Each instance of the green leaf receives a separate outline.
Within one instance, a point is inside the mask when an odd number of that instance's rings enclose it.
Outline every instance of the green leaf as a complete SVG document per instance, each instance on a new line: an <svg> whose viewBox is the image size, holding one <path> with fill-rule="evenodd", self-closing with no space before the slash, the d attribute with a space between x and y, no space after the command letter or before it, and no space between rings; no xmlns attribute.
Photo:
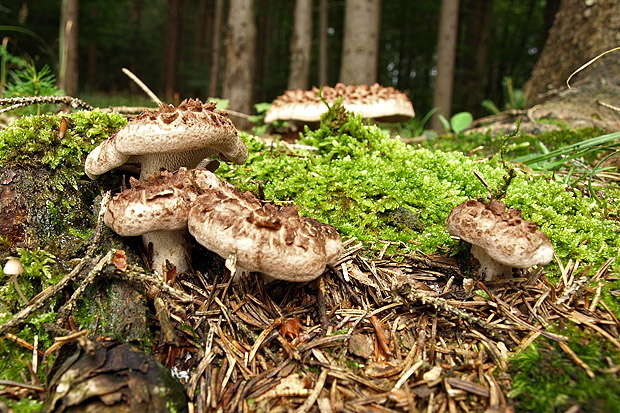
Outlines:
<svg viewBox="0 0 620 413"><path fill-rule="evenodd" d="M461 112L456 114L451 118L450 123L453 131L456 134L460 133L467 129L471 124L473 120L473 116L468 112Z"/></svg>
<svg viewBox="0 0 620 413"><path fill-rule="evenodd" d="M451 126L448 120L443 115L439 114L438 117L443 126L445 130L449 132L451 130Z"/></svg>

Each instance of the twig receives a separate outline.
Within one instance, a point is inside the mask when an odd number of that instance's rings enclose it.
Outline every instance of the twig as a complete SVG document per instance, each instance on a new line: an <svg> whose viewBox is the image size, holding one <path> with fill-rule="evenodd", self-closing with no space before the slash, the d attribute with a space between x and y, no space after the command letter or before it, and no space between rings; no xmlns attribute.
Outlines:
<svg viewBox="0 0 620 413"><path fill-rule="evenodd" d="M149 89L147 85L142 82L139 78L128 69L126 68L122 68L122 72L125 74L133 81L149 96L152 101L158 104L162 103L162 101Z"/></svg>
<svg viewBox="0 0 620 413"><path fill-rule="evenodd" d="M0 105L10 105L10 106L0 109L0 113L35 104L64 104L73 107L74 109L81 108L88 110L93 110L94 108L80 99L69 96L25 96L27 97L0 98Z"/></svg>
<svg viewBox="0 0 620 413"><path fill-rule="evenodd" d="M586 374L592 379L594 379L595 375L588 365L565 343L559 341L559 345L562 350L567 353L572 360L578 365L585 370Z"/></svg>
<svg viewBox="0 0 620 413"><path fill-rule="evenodd" d="M571 89L570 82L570 81L574 75L581 71L593 63L600 58L604 56L609 53L620 50L620 47L616 47L614 48L606 51L598 55L589 61L584 64L573 72L567 79L566 82L568 89Z"/></svg>
<svg viewBox="0 0 620 413"><path fill-rule="evenodd" d="M102 271L103 267L109 263L116 250L109 250L104 257L100 255L96 257L97 263L84 279L78 288L74 292L70 299L60 307L58 311L57 324L60 325L64 325L74 308L79 297L81 297L86 288L87 288L98 274Z"/></svg>
<svg viewBox="0 0 620 413"><path fill-rule="evenodd" d="M24 383L22 383L10 380L0 380L0 386L4 386L19 387L23 388L37 391L42 392L45 390L45 387Z"/></svg>
<svg viewBox="0 0 620 413"><path fill-rule="evenodd" d="M311 408L318 398L320 393L324 386L326 379L328 371L327 369L323 369L321 372L313 390L307 397L305 401L294 413L307 413Z"/></svg>

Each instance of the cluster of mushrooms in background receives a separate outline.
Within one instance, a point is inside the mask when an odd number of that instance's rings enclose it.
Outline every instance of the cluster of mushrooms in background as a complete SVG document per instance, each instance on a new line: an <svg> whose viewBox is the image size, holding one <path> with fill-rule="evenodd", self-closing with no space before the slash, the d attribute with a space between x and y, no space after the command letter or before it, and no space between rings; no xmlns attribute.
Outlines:
<svg viewBox="0 0 620 413"><path fill-rule="evenodd" d="M300 217L296 206L280 208L268 203L263 204L250 192L242 193L202 166L213 154L225 161L241 164L247 160L247 149L231 120L223 113L215 110L215 104L191 99L183 102L177 107L161 103L158 110L143 113L93 150L86 160L85 171L92 180L108 171L126 164L141 164L140 180L130 178L131 189L125 189L110 201L104 214L104 223L121 236L142 236L147 251L151 251L152 267L155 272L165 275L166 260L180 272L189 271L189 233L200 244L224 258L234 262L238 273L244 271L261 272L266 278L301 282L318 278L328 265L334 264L342 254L343 244L335 228L310 218ZM472 244L471 256L477 260L478 275L487 282L510 276L513 268L527 268L548 263L553 257L553 249L547 237L531 222L522 219L519 211L505 208L503 203L493 200L489 203L468 200L454 208L447 220L447 232ZM318 122L327 108L325 101L332 103L341 96L345 108L366 118L400 121L414 116L413 106L406 95L394 89L378 86L345 86L340 84L333 88L326 87L309 91L289 91L275 100L264 121L287 120Z"/></svg>

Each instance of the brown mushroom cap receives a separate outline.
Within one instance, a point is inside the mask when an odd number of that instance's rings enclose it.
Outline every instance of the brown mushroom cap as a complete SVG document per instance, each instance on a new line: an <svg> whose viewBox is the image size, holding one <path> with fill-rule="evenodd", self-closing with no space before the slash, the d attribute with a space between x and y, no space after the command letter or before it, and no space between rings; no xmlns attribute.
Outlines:
<svg viewBox="0 0 620 413"><path fill-rule="evenodd" d="M162 270L165 259L176 266L178 272L186 271L189 267L188 261L189 251L189 242L187 238L187 219L191 204L198 197L198 192L189 178L189 174L184 167L175 173L163 171L158 175L154 175L142 182L130 177L131 188L116 195L109 203L104 215L104 223L121 236L135 236L142 235L143 243L148 248L152 244L152 253L153 269L158 272Z"/></svg>
<svg viewBox="0 0 620 413"><path fill-rule="evenodd" d="M547 236L541 231L537 229L537 224L523 219L520 211L513 209L506 210L505 204L494 199L488 204L479 201L469 200L464 202L455 207L450 213L447 219L447 229L449 233L483 249L495 261L505 266L516 268L528 268L535 265L545 265L553 259L553 248Z"/></svg>
<svg viewBox="0 0 620 413"><path fill-rule="evenodd" d="M85 171L92 180L110 170L129 162L141 163L142 169L142 177L147 177L163 168L173 170L183 167L195 167L202 159L217 153L225 160L239 164L245 162L248 152L234 125L225 113L216 111L214 102L203 103L198 100L184 100L177 108L162 102L157 111L146 111L131 121L110 138L103 142L88 155L85 165Z"/></svg>
<svg viewBox="0 0 620 413"><path fill-rule="evenodd" d="M236 254L237 266L247 271L256 271L277 279L302 282L314 279L321 275L327 264L333 264L342 253L342 243L336 229L313 219L300 217L296 206L280 208L270 204L263 205L251 192L242 193L226 183L219 187L211 187L196 199L189 213L188 224L189 231L199 243L226 259L232 252ZM195 183L202 188L201 181L208 171L195 171L196 175Z"/></svg>
<svg viewBox="0 0 620 413"><path fill-rule="evenodd" d="M383 87L376 83L372 86L364 85L346 85L339 83L334 87L322 86L321 95L331 106L339 97L343 96L343 105L349 111L359 114L364 118L371 118L384 122L401 122L414 117L415 113L411 102L405 94L392 87ZM319 88L313 87L311 91L304 91L300 89L287 91L273 102L265 116L264 121L268 123L278 120L288 120L310 122L319 122L322 114L327 111L327 107L319 97Z"/></svg>
<svg viewBox="0 0 620 413"><path fill-rule="evenodd" d="M191 203L198 195L191 182L188 178L188 172L184 167L175 173L163 171L158 175L154 175L142 182L130 177L130 188L114 196L109 203L104 215L104 223L121 236L136 236L155 231L164 230L177 230L186 228L188 215Z"/></svg>

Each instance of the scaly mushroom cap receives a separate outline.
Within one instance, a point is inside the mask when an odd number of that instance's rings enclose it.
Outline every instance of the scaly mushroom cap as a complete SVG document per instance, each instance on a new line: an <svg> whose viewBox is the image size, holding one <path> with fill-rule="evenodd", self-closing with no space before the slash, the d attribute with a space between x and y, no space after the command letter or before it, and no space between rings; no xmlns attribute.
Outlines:
<svg viewBox="0 0 620 413"><path fill-rule="evenodd" d="M238 267L248 271L256 271L277 279L300 282L312 280L321 275L327 264L333 264L342 254L342 242L335 228L312 219L300 217L296 206L281 208L268 204L263 205L251 192L242 193L230 185L203 187L202 183L210 172L206 171L195 171L196 177L194 182L205 191L193 204L189 214L188 223L189 231L200 244L224 258L235 252Z"/></svg>
<svg viewBox="0 0 620 413"><path fill-rule="evenodd" d="M131 161L141 163L143 168L148 167L148 173L142 176L148 176L159 171L158 158L163 158L161 167L175 170L182 166L193 167L204 158L217 153L224 160L239 164L245 162L248 152L234 125L224 112L215 111L215 102L204 103L191 99L182 101L178 108L161 102L157 111L147 111L136 117L107 140L103 142L88 155L85 165L85 171L92 180L110 170Z"/></svg>
<svg viewBox="0 0 620 413"><path fill-rule="evenodd" d="M155 231L181 230L187 228L187 219L191 203L197 198L198 194L188 177L188 172L184 167L175 173L163 171L158 175L154 175L142 182L130 177L130 188L114 196L109 203L104 216L104 223L121 236L136 236Z"/></svg>
<svg viewBox="0 0 620 413"><path fill-rule="evenodd" d="M455 207L450 213L447 219L447 229L449 233L483 249L494 260L506 266L517 268L528 268L534 265L545 265L553 259L553 248L547 236L541 231L537 229L537 223L522 219L520 210L510 209L506 210L505 204L493 199L488 205L478 201L470 200L464 202Z"/></svg>
<svg viewBox="0 0 620 413"><path fill-rule="evenodd" d="M371 118L385 122L398 122L407 120L414 117L415 113L411 102L405 94L392 87L383 87L376 83L372 86L364 85L350 85L346 86L339 82L335 87L323 86L321 95L331 106L339 97L343 96L343 105L346 110L359 114L364 118ZM319 88L313 87L311 91L304 91L300 89L286 91L274 101L265 116L264 121L268 123L278 120L288 120L310 122L320 122L320 116L327 111L327 107L319 97Z"/></svg>

